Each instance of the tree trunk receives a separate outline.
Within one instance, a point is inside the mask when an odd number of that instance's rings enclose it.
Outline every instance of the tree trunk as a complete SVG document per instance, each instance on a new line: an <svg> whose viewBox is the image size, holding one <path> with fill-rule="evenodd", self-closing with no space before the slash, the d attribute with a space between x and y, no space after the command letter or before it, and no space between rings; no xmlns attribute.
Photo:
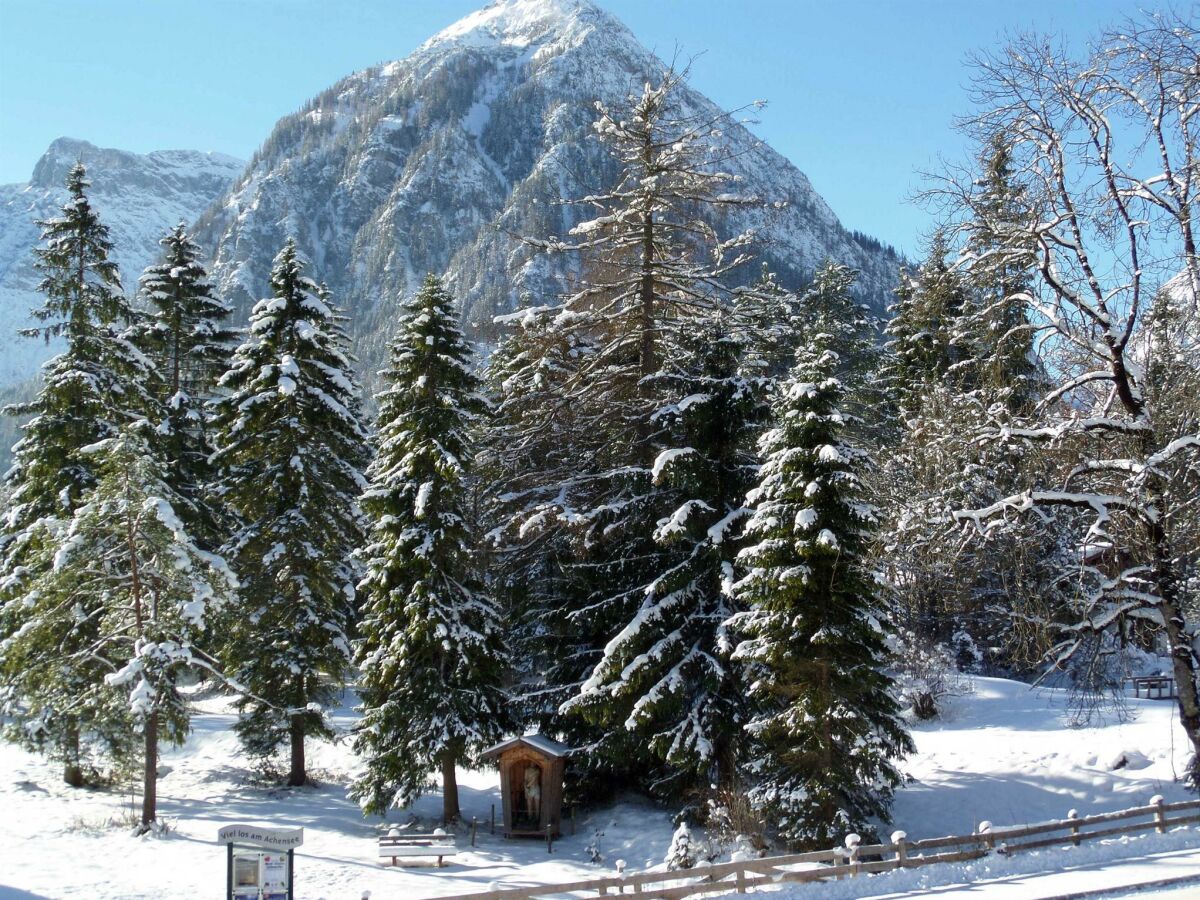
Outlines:
<svg viewBox="0 0 1200 900"><path fill-rule="evenodd" d="M78 788L84 786L84 776L82 767L80 763L80 741L78 731L74 728L70 728L64 739L64 745L65 757L63 775L63 779L66 784L72 787Z"/></svg>
<svg viewBox="0 0 1200 900"><path fill-rule="evenodd" d="M1192 651L1183 615L1174 603L1164 600L1162 604L1162 612L1165 621L1174 679L1177 687L1179 715L1180 722L1192 744L1192 756L1188 763L1187 784L1200 791L1200 703L1195 678L1195 668Z"/></svg>
<svg viewBox="0 0 1200 900"><path fill-rule="evenodd" d="M303 723L299 716L294 716L291 721L290 730L291 759L289 776L287 782L288 786L303 786L307 782L306 772L304 738L305 738Z"/></svg>
<svg viewBox="0 0 1200 900"><path fill-rule="evenodd" d="M141 820L141 832L147 831L156 819L157 797L158 724L158 712L153 712L147 718L145 726L144 772L143 779L143 796Z"/></svg>
<svg viewBox="0 0 1200 900"><path fill-rule="evenodd" d="M449 824L457 820L460 816L459 798L456 777L456 754L448 750L442 757L443 793L443 820L445 824Z"/></svg>
<svg viewBox="0 0 1200 900"><path fill-rule="evenodd" d="M1162 484L1152 480L1149 492L1150 505L1157 513L1146 522L1146 533L1152 552L1152 575L1159 599L1158 607L1162 616L1177 694L1179 720L1192 747L1185 781L1191 788L1200 790L1200 697L1196 682L1196 654L1180 602L1179 586L1168 535L1162 519L1166 516L1168 499ZM1152 432L1142 438L1140 450L1143 459L1150 459L1157 445Z"/></svg>
<svg viewBox="0 0 1200 900"><path fill-rule="evenodd" d="M657 370L655 302L655 282L653 266L654 240L654 221L651 213L646 213L642 225L642 255L639 294L639 368L641 383L637 388L639 395L648 400L653 400L654 390L649 379ZM649 439L652 431L651 423L648 417L639 417L637 424L637 436L640 454L648 467L651 462L655 451Z"/></svg>
<svg viewBox="0 0 1200 900"><path fill-rule="evenodd" d="M1200 789L1200 697L1197 690L1195 653L1180 603L1167 536L1160 520L1156 520L1149 525L1154 557L1153 570L1159 593L1160 605L1178 698L1179 720L1192 746L1186 781L1193 789ZM1161 492L1157 498L1161 510L1162 497Z"/></svg>

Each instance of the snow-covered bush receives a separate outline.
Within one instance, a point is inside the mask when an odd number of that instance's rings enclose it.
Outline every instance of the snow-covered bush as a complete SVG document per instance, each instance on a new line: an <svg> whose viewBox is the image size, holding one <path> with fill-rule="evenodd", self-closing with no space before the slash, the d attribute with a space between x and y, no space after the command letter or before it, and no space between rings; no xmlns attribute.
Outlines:
<svg viewBox="0 0 1200 900"><path fill-rule="evenodd" d="M973 689L970 680L956 666L956 654L944 645L925 640L910 631L900 630L891 642L896 668L895 680L899 690L899 699L902 709L910 710L917 720L927 720L935 718L942 712L945 699L970 693Z"/></svg>
<svg viewBox="0 0 1200 900"><path fill-rule="evenodd" d="M673 871L693 868L696 864L700 855L699 849L689 826L686 822L681 822L674 833L664 861L668 870Z"/></svg>
<svg viewBox="0 0 1200 900"><path fill-rule="evenodd" d="M984 652L980 649L975 640L965 628L959 628L950 639L950 650L952 651L954 663L959 672L977 674L982 672L985 661Z"/></svg>
<svg viewBox="0 0 1200 900"><path fill-rule="evenodd" d="M723 852L747 858L756 858L763 855L768 847L765 837L766 826L759 810L755 808L744 791L736 788L726 788L715 791L709 798L706 805L706 830L713 858Z"/></svg>
<svg viewBox="0 0 1200 900"><path fill-rule="evenodd" d="M592 840L585 848L585 853L587 854L589 862L595 865L600 865L604 863L605 857L601 848L601 841L604 833L601 829L594 832Z"/></svg>

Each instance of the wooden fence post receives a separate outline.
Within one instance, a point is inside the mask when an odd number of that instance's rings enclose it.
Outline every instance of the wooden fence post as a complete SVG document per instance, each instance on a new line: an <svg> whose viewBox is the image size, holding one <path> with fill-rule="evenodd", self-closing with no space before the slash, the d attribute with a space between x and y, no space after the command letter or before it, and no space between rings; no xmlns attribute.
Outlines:
<svg viewBox="0 0 1200 900"><path fill-rule="evenodd" d="M980 822L976 830L976 834L983 838L981 839L989 852L995 850L995 838L992 832L993 825L990 821L985 820Z"/></svg>
<svg viewBox="0 0 1200 900"><path fill-rule="evenodd" d="M546 832L547 852L552 854L553 834L553 826L549 823L546 827Z"/></svg>
<svg viewBox="0 0 1200 900"><path fill-rule="evenodd" d="M494 802L491 806L491 825L490 829L492 834L496 833L495 832L495 805Z"/></svg>
<svg viewBox="0 0 1200 900"><path fill-rule="evenodd" d="M1157 832L1161 834L1166 832L1166 825L1165 812L1163 808L1164 804L1164 798L1160 795L1156 795L1150 799L1150 805L1156 807L1155 815L1156 827Z"/></svg>
<svg viewBox="0 0 1200 900"><path fill-rule="evenodd" d="M473 816L471 824L471 846L474 847L476 846L477 823L477 817Z"/></svg>
<svg viewBox="0 0 1200 900"><path fill-rule="evenodd" d="M857 877L859 874L859 846L861 842L861 837L855 833L851 833L846 836L845 843L847 850L848 863L852 866L851 873L851 877Z"/></svg>
<svg viewBox="0 0 1200 900"><path fill-rule="evenodd" d="M744 869L738 869L735 873L735 888L737 894L746 894L745 873Z"/></svg>
<svg viewBox="0 0 1200 900"><path fill-rule="evenodd" d="M1073 823L1070 827L1072 838L1072 844L1077 847L1080 845L1081 839L1079 836L1080 830L1079 825L1074 823L1079 817L1078 813L1076 809L1068 810L1067 819Z"/></svg>
<svg viewBox="0 0 1200 900"><path fill-rule="evenodd" d="M904 831L897 830L891 834L891 843L896 844L896 855L895 859L897 868L905 868L907 860L907 851L906 842L907 836Z"/></svg>

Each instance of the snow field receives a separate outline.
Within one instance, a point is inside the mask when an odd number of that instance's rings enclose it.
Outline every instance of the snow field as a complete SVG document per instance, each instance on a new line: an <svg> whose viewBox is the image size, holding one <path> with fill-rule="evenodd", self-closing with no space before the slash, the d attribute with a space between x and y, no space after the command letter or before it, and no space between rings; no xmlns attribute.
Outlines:
<svg viewBox="0 0 1200 900"><path fill-rule="evenodd" d="M257 779L230 729L235 718L224 700L205 700L187 745L164 752L159 809L171 827L166 837L129 837L130 796L118 790L74 791L61 784L57 768L9 744L0 746L0 900L35 897L110 900L164 896L217 896L224 879L225 851L215 840L219 826L239 822L305 827L305 843L297 853L297 893L306 900L359 900L368 889L373 900L404 900L613 874L616 860L625 859L628 874L661 864L674 831L670 811L637 798L578 814L576 835L566 834L549 855L542 841L506 841L487 832L491 805L500 803L495 770L459 772L463 815L480 819L478 846L472 850L467 829L458 833L459 854L442 869L415 863L395 868L381 865L376 855L377 818L365 821L345 790L358 765L347 744L310 743L311 770L321 785L303 789L277 788ZM894 824L912 839L969 831L984 818L1001 827L1061 818L1073 807L1081 816L1143 804L1156 793L1172 802L1189 796L1171 777L1183 767L1187 754L1171 703L1130 699L1131 720L1070 729L1066 695L1003 680L978 678L972 694L954 700L944 720L914 727L917 754L902 767L915 780L897 793ZM1186 865L1187 848L1200 848L1200 832L1190 830L952 866L939 866L858 880L786 888L779 896L841 900L991 878L986 897L1025 874L1073 866L1081 884L1132 883L1107 881L1118 858L1158 856L1137 863L1137 876L1161 871L1166 878ZM435 793L420 799L413 811L427 825L435 824L441 798ZM335 722L343 729L352 724L354 697L347 693ZM588 850L597 833L603 864L591 865ZM388 824L408 822L410 811L394 811ZM1012 886L995 897L1051 896L1017 892ZM1130 761L1120 768L1110 768L1119 755Z"/></svg>

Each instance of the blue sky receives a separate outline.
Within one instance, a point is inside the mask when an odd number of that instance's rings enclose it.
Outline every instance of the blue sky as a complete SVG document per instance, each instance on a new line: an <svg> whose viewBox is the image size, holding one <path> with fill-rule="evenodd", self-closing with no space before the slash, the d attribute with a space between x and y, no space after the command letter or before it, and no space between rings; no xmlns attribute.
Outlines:
<svg viewBox="0 0 1200 900"><path fill-rule="evenodd" d="M915 253L928 217L907 200L919 184L917 172L962 152L951 121L967 109L965 56L974 49L996 45L1007 29L1057 31L1076 42L1137 8L1128 0L838 0L598 0L662 56L701 54L693 66L693 83L719 103L733 108L758 98L769 100L757 131L805 172L845 224ZM483 4L483 0L0 0L0 183L25 181L50 140L63 134L138 152L175 147L215 150L247 159L278 119L350 71L403 56L436 31Z"/></svg>

